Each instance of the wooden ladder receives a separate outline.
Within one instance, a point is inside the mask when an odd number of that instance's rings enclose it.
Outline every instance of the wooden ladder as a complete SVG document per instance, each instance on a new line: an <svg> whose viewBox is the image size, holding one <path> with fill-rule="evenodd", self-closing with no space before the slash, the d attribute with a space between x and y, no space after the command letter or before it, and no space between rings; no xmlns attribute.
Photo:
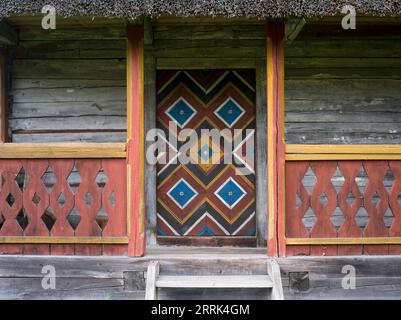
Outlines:
<svg viewBox="0 0 401 320"><path fill-rule="evenodd" d="M276 260L272 259L268 259L267 264L267 275L211 275L203 276L193 275L189 276L161 275L159 274L160 266L158 261L153 261L148 265L146 280L146 289L145 300L157 300L157 289L160 288L262 288L271 289L271 300L284 300L280 269L280 268Z"/></svg>

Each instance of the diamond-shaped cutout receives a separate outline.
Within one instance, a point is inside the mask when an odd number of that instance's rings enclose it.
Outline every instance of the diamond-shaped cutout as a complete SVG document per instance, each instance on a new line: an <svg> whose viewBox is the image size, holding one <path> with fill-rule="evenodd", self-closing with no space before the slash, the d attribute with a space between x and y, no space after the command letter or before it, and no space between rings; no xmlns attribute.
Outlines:
<svg viewBox="0 0 401 320"><path fill-rule="evenodd" d="M73 193L76 194L79 186L81 183L81 178L78 171L76 167L74 166L71 172L67 178L67 181Z"/></svg>
<svg viewBox="0 0 401 320"><path fill-rule="evenodd" d="M170 119L177 123L177 124L180 128L184 128L189 122L196 114L197 113L195 109L190 105L188 101L181 97L175 103L171 105L171 107L166 110L166 113Z"/></svg>
<svg viewBox="0 0 401 320"><path fill-rule="evenodd" d="M324 192L323 192L320 197L320 201L321 203L324 207L326 206L328 202L328 198L326 193Z"/></svg>
<svg viewBox="0 0 401 320"><path fill-rule="evenodd" d="M302 180L302 183L305 188L308 191L309 195L312 191L317 181L317 179L312 169L309 167Z"/></svg>
<svg viewBox="0 0 401 320"><path fill-rule="evenodd" d="M6 201L7 203L10 208L14 205L15 201L15 198L14 197L11 193L7 196Z"/></svg>
<svg viewBox="0 0 401 320"><path fill-rule="evenodd" d="M336 170L331 179L331 181L337 192L337 194L343 185L345 181L345 179L339 168L337 166Z"/></svg>
<svg viewBox="0 0 401 320"><path fill-rule="evenodd" d="M296 197L296 207L299 208L300 208L300 207L302 204L302 200L297 192Z"/></svg>
<svg viewBox="0 0 401 320"><path fill-rule="evenodd" d="M223 122L230 128L232 128L239 120L245 113L245 111L233 98L229 97L225 102L214 111L214 114Z"/></svg>
<svg viewBox="0 0 401 320"><path fill-rule="evenodd" d="M109 215L108 214L104 209L103 206L97 214L95 219L96 221L96 222L103 231L105 228L109 219Z"/></svg>
<svg viewBox="0 0 401 320"><path fill-rule="evenodd" d="M332 223L338 231L338 230L344 222L345 220L345 218L343 214L339 208L337 207L333 214L331 215L330 219Z"/></svg>
<svg viewBox="0 0 401 320"><path fill-rule="evenodd" d="M38 206L39 202L40 204L41 199L39 195L35 192L34 197L33 195L32 202L36 205L34 206Z"/></svg>
<svg viewBox="0 0 401 320"><path fill-rule="evenodd" d="M23 191L24 187L25 181L26 176L24 168L23 167L17 175L15 179L15 180L21 191Z"/></svg>
<svg viewBox="0 0 401 320"><path fill-rule="evenodd" d="M18 224L21 228L23 230L25 230L29 223L29 221L28 217L25 212L24 209L21 209L18 214L16 218L16 220Z"/></svg>
<svg viewBox="0 0 401 320"><path fill-rule="evenodd" d="M376 192L375 192L372 197L372 199L371 199L373 204L377 207L378 204L380 200L380 197L378 193Z"/></svg>
<svg viewBox="0 0 401 320"><path fill-rule="evenodd" d="M384 220L385 226L388 228L390 228L393 223L394 219L394 216L392 211L389 207L386 211L386 212L383 218Z"/></svg>
<svg viewBox="0 0 401 320"><path fill-rule="evenodd" d="M0 230L1 230L5 222L5 218L1 213L0 215Z"/></svg>
<svg viewBox="0 0 401 320"><path fill-rule="evenodd" d="M41 217L42 220L46 226L49 231L50 232L56 221L56 215L54 211L50 206Z"/></svg>
<svg viewBox="0 0 401 320"><path fill-rule="evenodd" d="M355 180L358 186L361 193L363 194L365 191L367 185L369 181L369 179L366 172L362 166Z"/></svg>
<svg viewBox="0 0 401 320"><path fill-rule="evenodd" d="M64 193L61 193L57 199L57 202L61 208L65 205L66 201L66 199Z"/></svg>
<svg viewBox="0 0 401 320"><path fill-rule="evenodd" d="M91 195L88 191L85 195L84 199L85 203L88 207L90 207L92 203L92 199L93 200Z"/></svg>
<svg viewBox="0 0 401 320"><path fill-rule="evenodd" d="M387 191L388 192L390 193L395 179L392 170L388 166L383 182L385 187Z"/></svg>
<svg viewBox="0 0 401 320"><path fill-rule="evenodd" d="M56 184L57 180L51 167L48 167L47 171L45 173L41 178L42 181L48 192L50 193L54 185Z"/></svg>
<svg viewBox="0 0 401 320"><path fill-rule="evenodd" d="M369 218L369 216L365 208L364 207L360 207L357 214L356 213L355 219L357 224L361 229L362 230L365 228L368 222Z"/></svg>
<svg viewBox="0 0 401 320"><path fill-rule="evenodd" d="M218 190L216 190L215 195L230 209L234 208L239 202L246 194L246 192L231 176L230 178L226 180Z"/></svg>
<svg viewBox="0 0 401 320"><path fill-rule="evenodd" d="M352 192L349 192L347 196L346 201L348 204L348 205L352 206L353 202L354 204L355 198L355 197Z"/></svg>
<svg viewBox="0 0 401 320"><path fill-rule="evenodd" d="M108 180L108 178L104 172L103 170L100 170L97 175L95 180L100 190L102 191L104 187Z"/></svg>
<svg viewBox="0 0 401 320"><path fill-rule="evenodd" d="M312 209L312 208L309 207L302 219L302 221L305 227L310 231L316 223L317 222L317 218Z"/></svg>
<svg viewBox="0 0 401 320"><path fill-rule="evenodd" d="M81 216L75 206L69 215L68 215L67 219L70 225L75 231L81 220Z"/></svg>
<svg viewBox="0 0 401 320"><path fill-rule="evenodd" d="M114 190L110 195L108 201L109 199L110 204L114 207L115 207L115 195Z"/></svg>

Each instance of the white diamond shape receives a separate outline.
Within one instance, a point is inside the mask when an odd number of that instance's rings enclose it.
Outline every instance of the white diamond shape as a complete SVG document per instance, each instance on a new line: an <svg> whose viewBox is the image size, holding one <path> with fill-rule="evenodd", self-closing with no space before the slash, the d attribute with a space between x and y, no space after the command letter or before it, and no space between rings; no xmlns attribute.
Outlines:
<svg viewBox="0 0 401 320"><path fill-rule="evenodd" d="M247 194L245 190L231 177L230 177L216 190L214 194L230 209L234 208L241 199ZM243 193L231 206L219 195L219 191L230 181L233 182Z"/></svg>
<svg viewBox="0 0 401 320"><path fill-rule="evenodd" d="M191 105L187 100L182 97L181 97L173 103L165 112L170 119L177 124L180 128L184 128L197 113L197 112ZM183 101L193 112L191 116L182 124L179 124L174 117L171 116L170 111L181 101Z"/></svg>
<svg viewBox="0 0 401 320"><path fill-rule="evenodd" d="M185 179L181 178L172 188L171 187L167 193L168 195L179 208L184 209L198 194L198 193ZM188 200L187 201L182 207L180 203L179 203L170 195L171 191L175 189L177 185L181 183L182 182L193 192L194 192L193 196Z"/></svg>
<svg viewBox="0 0 401 320"><path fill-rule="evenodd" d="M242 116L244 115L245 111L232 97L228 97L214 112L214 114L223 122L230 128L235 125ZM240 109L241 113L231 124L227 123L225 119L220 116L218 112L229 102L227 101L231 101L232 102Z"/></svg>

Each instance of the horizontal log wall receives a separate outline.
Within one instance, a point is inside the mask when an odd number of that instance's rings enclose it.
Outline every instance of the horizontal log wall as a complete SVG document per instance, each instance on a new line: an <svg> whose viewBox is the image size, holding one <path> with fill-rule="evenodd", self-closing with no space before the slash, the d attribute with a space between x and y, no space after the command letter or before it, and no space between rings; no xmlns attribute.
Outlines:
<svg viewBox="0 0 401 320"><path fill-rule="evenodd" d="M9 130L12 142L58 142L75 141L98 142L126 141L126 74L125 29L121 27L110 28L102 27L80 28L74 27L51 30L42 30L39 25L35 27L24 26L19 31L19 46L12 51L12 76L10 98Z"/></svg>
<svg viewBox="0 0 401 320"><path fill-rule="evenodd" d="M342 30L340 20L336 24L320 25L307 25L293 43L287 44L285 61L286 137L287 143L326 144L396 144L401 142L401 41L401 26L397 25L382 26L357 24L357 30Z"/></svg>

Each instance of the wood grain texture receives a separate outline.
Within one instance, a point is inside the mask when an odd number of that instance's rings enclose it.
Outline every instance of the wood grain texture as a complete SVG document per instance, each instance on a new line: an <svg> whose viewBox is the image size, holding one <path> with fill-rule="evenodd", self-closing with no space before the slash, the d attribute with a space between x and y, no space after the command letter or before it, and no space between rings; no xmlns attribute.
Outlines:
<svg viewBox="0 0 401 320"><path fill-rule="evenodd" d="M95 133L106 129L126 131L126 83L125 30L123 26L111 25L108 27L77 28L59 27L51 34L27 25L19 30L19 44L11 51L12 61L11 86L9 92L12 97L10 108L9 123L12 141L38 142L36 141L86 141L105 142L111 139L105 135ZM125 142L126 136L122 134L115 134L112 141ZM64 136L52 130L64 130ZM80 135L74 134L73 130L79 131ZM32 130L36 130L35 134L29 135ZM92 132L86 132L89 128Z"/></svg>
<svg viewBox="0 0 401 320"><path fill-rule="evenodd" d="M400 109L396 107L400 105L401 80L399 52L399 26L390 24L386 25L359 25L358 30L351 34L345 32L335 24L312 23L308 22L295 41L286 45L286 79L285 83L286 95L286 143L312 144L399 144L401 140L400 131Z"/></svg>

